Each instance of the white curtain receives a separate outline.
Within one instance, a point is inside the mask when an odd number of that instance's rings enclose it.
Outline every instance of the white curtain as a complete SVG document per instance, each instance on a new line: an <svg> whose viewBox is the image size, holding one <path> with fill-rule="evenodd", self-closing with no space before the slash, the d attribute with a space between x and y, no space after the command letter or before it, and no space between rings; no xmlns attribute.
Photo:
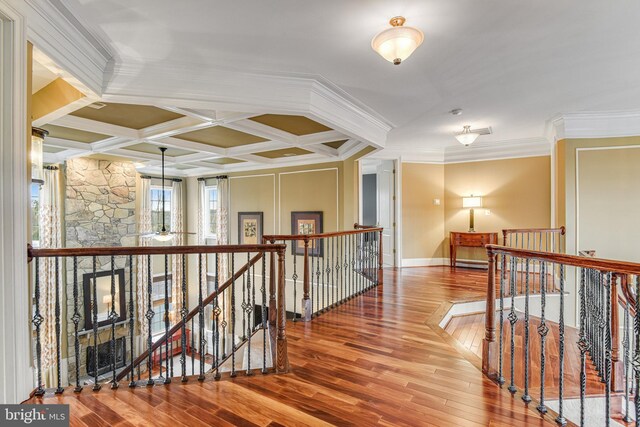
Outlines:
<svg viewBox="0 0 640 427"><path fill-rule="evenodd" d="M217 226L216 231L218 245L225 245L229 244L228 219L229 197L229 187L227 178L222 178L217 180L217 187L218 205L216 222ZM229 272L229 267L228 256L224 255L219 257L218 271L220 276L219 283L222 284L230 277Z"/></svg>
<svg viewBox="0 0 640 427"><path fill-rule="evenodd" d="M39 262L39 295L40 313L44 320L41 327L42 368L45 375L53 383L56 379L47 372L56 362L55 310L56 289L55 258L41 258ZM40 212L39 216L40 224L40 233L39 248L62 248L61 233L61 201L60 170L55 166L44 168L44 183L41 188L40 199ZM63 285L62 276L63 266L60 262L58 270L58 294L62 306L62 289Z"/></svg>
<svg viewBox="0 0 640 427"><path fill-rule="evenodd" d="M174 181L172 188L171 225L170 231L176 233L173 237L173 245L178 246L183 245L185 240L184 229L183 183L182 181ZM172 304L172 308L170 314L170 318L173 324L179 318L179 314L182 307L182 283L184 272L182 261L182 255L172 255L172 284L171 288Z"/></svg>
<svg viewBox="0 0 640 427"><path fill-rule="evenodd" d="M147 256L138 256L137 267L137 318L139 323L141 339L145 341L149 330L149 326L145 316L147 311L148 297L147 289L149 276L148 273L150 266ZM140 205L140 209L138 221L140 234L152 233L151 208L151 180L148 178L141 178ZM139 238L139 246L149 246L152 240L148 238Z"/></svg>
<svg viewBox="0 0 640 427"><path fill-rule="evenodd" d="M197 224L197 245L206 245L206 234L204 218L207 211L206 201L207 203L206 194L206 183L204 179L198 179L198 201ZM204 299L207 295L207 256L203 254L202 258L203 262L200 280L202 281L202 295Z"/></svg>

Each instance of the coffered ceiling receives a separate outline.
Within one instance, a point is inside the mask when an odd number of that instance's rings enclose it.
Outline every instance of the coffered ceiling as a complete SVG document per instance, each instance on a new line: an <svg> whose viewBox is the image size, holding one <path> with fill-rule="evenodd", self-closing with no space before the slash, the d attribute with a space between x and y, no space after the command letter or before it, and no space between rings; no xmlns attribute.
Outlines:
<svg viewBox="0 0 640 427"><path fill-rule="evenodd" d="M306 117L298 115L244 113L185 109L176 107L102 102L96 102L40 126L51 132L45 140L45 161L57 162L80 156L100 155L115 156L138 162L140 171L151 173L159 171L161 157L159 147L166 147L166 169L169 174L194 176L220 172L282 166L307 162L311 163L340 160L361 150L367 145Z"/></svg>

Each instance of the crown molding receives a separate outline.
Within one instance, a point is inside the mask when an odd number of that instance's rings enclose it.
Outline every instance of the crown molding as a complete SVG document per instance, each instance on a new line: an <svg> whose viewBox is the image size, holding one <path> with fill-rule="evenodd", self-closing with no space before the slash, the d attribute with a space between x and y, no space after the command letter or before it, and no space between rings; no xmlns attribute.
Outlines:
<svg viewBox="0 0 640 427"><path fill-rule="evenodd" d="M6 0L9 4L25 17L27 32L27 39L52 60L63 70L69 74L63 78L89 95L99 96L102 92L105 71L112 56L110 52L78 22L60 0Z"/></svg>
<svg viewBox="0 0 640 427"><path fill-rule="evenodd" d="M394 126L381 116L339 88L320 76L294 73L257 73L226 69L199 67L188 64L136 64L130 62L117 64L103 94L105 102L122 102L158 105L172 105L179 108L195 110L215 110L263 113L304 115L330 127L350 138L365 141L377 147L385 147L387 134Z"/></svg>
<svg viewBox="0 0 640 427"><path fill-rule="evenodd" d="M600 111L565 113L556 115L547 121L546 128L546 132L547 138L551 141L556 141L561 139L576 138L603 138L636 136L640 135L640 110L629 110L623 111Z"/></svg>

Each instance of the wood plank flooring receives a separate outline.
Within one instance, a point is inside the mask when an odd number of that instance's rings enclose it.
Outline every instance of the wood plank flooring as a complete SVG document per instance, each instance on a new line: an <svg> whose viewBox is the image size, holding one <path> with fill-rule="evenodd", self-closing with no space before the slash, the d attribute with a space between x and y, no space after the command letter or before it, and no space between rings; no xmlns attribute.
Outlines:
<svg viewBox="0 0 640 427"><path fill-rule="evenodd" d="M284 375L224 376L219 382L209 379L201 383L192 379L187 384L174 381L171 385L131 389L124 386L116 390L86 391L75 395L70 389L60 396L47 395L43 398L33 398L28 403L68 403L71 407L71 425L96 427L105 425L128 426L324 426L530 426L555 425L550 415L545 418L484 377L477 367L478 359L437 325L452 301L483 298L486 286L486 273L458 268L455 272L444 266L385 271L385 284L307 323L287 323L291 372Z"/></svg>

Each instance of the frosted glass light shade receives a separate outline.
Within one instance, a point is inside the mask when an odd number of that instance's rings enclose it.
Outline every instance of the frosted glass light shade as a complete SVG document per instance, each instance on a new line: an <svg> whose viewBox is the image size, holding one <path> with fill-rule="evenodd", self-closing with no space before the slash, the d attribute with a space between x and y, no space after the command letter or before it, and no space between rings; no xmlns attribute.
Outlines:
<svg viewBox="0 0 640 427"><path fill-rule="evenodd" d="M471 144L479 137L479 133L473 132L471 131L470 126L464 126L462 133L455 135L456 139L462 144L466 146L470 145Z"/></svg>
<svg viewBox="0 0 640 427"><path fill-rule="evenodd" d="M169 232L159 232L155 234L154 233L153 238L156 240L161 242L165 242L170 240L173 238L173 234L172 234Z"/></svg>
<svg viewBox="0 0 640 427"><path fill-rule="evenodd" d="M385 59L395 65L398 65L405 60L421 45L424 40L424 34L419 30L415 28L401 26L404 22L404 18L400 17L394 17L390 22L393 27L385 30L377 34L372 40L371 45L373 49Z"/></svg>
<svg viewBox="0 0 640 427"><path fill-rule="evenodd" d="M482 207L482 197L472 196L470 197L463 197L463 208L477 208Z"/></svg>
<svg viewBox="0 0 640 427"><path fill-rule="evenodd" d="M38 128L32 127L31 148L31 177L33 182L37 182L44 183L43 164L43 144L45 136L48 135L48 131Z"/></svg>

